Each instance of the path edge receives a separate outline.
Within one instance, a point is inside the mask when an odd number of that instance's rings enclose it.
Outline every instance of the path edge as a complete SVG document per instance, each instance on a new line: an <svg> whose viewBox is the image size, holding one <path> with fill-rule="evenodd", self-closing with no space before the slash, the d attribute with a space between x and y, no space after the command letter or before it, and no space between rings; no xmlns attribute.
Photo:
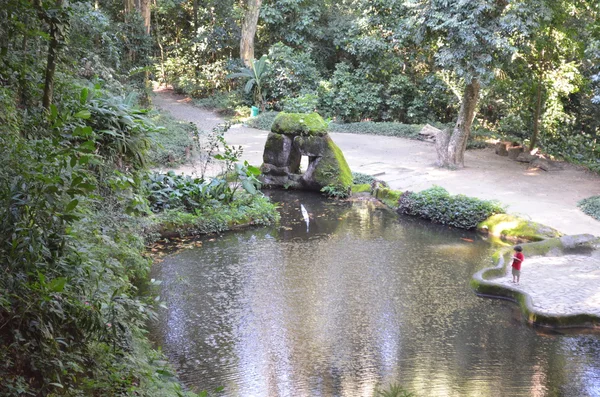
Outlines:
<svg viewBox="0 0 600 397"><path fill-rule="evenodd" d="M534 308L531 296L510 286L498 285L494 280L505 275L512 251L512 247L502 247L495 252L492 257L493 266L481 270L473 275L470 284L478 296L492 298L509 300L517 304L521 310L529 324L536 326L556 329L575 328L583 328L600 329L600 316L588 313L581 313L570 315L551 314L539 312ZM530 256L561 256L571 254L588 254L600 249L600 239L590 234L583 234L549 239L540 241L522 244L523 252Z"/></svg>

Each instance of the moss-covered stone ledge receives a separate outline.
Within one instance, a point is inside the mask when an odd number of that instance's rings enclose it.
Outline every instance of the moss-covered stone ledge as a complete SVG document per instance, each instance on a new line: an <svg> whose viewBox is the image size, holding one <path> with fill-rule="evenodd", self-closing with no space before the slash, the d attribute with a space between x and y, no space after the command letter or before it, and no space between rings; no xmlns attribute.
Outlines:
<svg viewBox="0 0 600 397"><path fill-rule="evenodd" d="M167 210L148 219L148 223L143 229L143 235L150 241L160 238L174 238L195 236L204 234L217 233L233 230L237 230L254 226L267 226L279 222L280 216L276 205L266 198L256 196L252 201L235 205L219 205L194 213L190 213L177 210Z"/></svg>
<svg viewBox="0 0 600 397"><path fill-rule="evenodd" d="M480 232L501 238L508 241L520 243L522 242L539 241L563 236L559 231L550 227L509 214L496 214L478 224L477 229Z"/></svg>
<svg viewBox="0 0 600 397"><path fill-rule="evenodd" d="M594 263L594 272L586 274L589 290L595 293L598 280L591 279L590 275L600 278L600 239L591 235L577 235L550 239L521 245L526 259L523 266L523 274L521 278L521 285L509 284L506 276L512 253L512 247L504 247L497 251L492 258L494 266L477 272L471 280L471 286L479 296L483 296L510 300L518 304L528 322L535 325L556 328L591 328L600 329L600 305L587 301L589 309L574 312L567 310L551 312L537 305L531 296L535 292L536 284L535 276L531 273L527 277L528 263L530 271L535 258L543 258L547 262L556 262L561 259L568 262L569 258L588 259L590 263ZM552 283L556 282L556 291L568 288L560 284L569 276L568 269L564 269L563 277L552 278ZM581 287L571 293L582 295ZM600 299L594 296L590 299L596 299L600 304ZM528 288L523 287L524 282ZM572 298L567 295L567 299Z"/></svg>

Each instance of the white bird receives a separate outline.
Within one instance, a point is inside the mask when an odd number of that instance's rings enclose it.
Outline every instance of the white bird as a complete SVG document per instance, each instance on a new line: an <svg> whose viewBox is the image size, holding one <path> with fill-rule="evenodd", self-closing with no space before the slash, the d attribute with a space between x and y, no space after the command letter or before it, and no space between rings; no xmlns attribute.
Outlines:
<svg viewBox="0 0 600 397"><path fill-rule="evenodd" d="M307 234L309 231L309 215L305 207L301 204L301 209L302 215L306 223L307 227Z"/></svg>

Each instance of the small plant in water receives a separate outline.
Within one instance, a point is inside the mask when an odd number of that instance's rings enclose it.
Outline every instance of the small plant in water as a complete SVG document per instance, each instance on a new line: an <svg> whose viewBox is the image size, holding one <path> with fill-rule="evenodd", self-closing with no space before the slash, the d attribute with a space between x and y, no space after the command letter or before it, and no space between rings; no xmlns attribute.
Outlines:
<svg viewBox="0 0 600 397"><path fill-rule="evenodd" d="M381 397L417 397L413 393L409 392L400 385L398 384L390 384L386 389L382 390L376 390L376 396Z"/></svg>

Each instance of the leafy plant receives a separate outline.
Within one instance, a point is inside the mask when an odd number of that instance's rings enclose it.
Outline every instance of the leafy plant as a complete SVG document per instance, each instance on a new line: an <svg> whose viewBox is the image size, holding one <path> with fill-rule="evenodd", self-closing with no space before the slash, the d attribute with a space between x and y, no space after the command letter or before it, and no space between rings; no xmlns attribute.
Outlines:
<svg viewBox="0 0 600 397"><path fill-rule="evenodd" d="M353 180L353 184L369 184L373 183L376 179L376 178L370 175L364 174L365 173L352 172Z"/></svg>
<svg viewBox="0 0 600 397"><path fill-rule="evenodd" d="M275 119L279 112L270 112L269 111L260 113L257 117L254 117L245 121L246 125L252 128L269 131L271 130L271 127Z"/></svg>
<svg viewBox="0 0 600 397"><path fill-rule="evenodd" d="M416 193L408 191L403 193L398 202L398 212L401 214L416 216L435 222L459 228L469 229L473 229L481 222L495 214L504 213L504 209L498 202L482 200L461 195L452 196L446 190L438 186Z"/></svg>
<svg viewBox="0 0 600 397"><path fill-rule="evenodd" d="M596 219L596 220L600 220L600 196L593 196L582 200L578 202L578 207L586 214Z"/></svg>
<svg viewBox="0 0 600 397"><path fill-rule="evenodd" d="M263 55L258 61L254 60L250 60L250 67L241 68L240 72L231 74L227 77L232 78L242 78L247 80L244 89L246 93L254 92L255 103L259 105L261 110L264 111L266 106L263 89L263 78L267 69L269 61L266 55Z"/></svg>
<svg viewBox="0 0 600 397"><path fill-rule="evenodd" d="M325 193L328 197L339 199L347 198L349 195L349 190L346 188L342 188L338 186L333 185L329 185L322 188L321 192Z"/></svg>
<svg viewBox="0 0 600 397"><path fill-rule="evenodd" d="M377 390L377 394L375 395L382 397L414 397L415 395L414 394L409 392L401 386L398 384L391 384L385 389L381 390Z"/></svg>

